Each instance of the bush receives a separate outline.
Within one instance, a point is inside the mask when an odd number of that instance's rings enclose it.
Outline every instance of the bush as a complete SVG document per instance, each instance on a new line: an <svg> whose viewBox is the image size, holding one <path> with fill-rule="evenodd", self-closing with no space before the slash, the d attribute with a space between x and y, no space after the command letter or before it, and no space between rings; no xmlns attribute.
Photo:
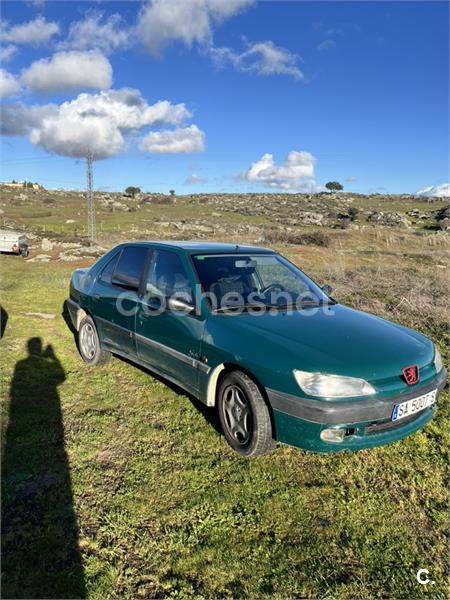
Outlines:
<svg viewBox="0 0 450 600"><path fill-rule="evenodd" d="M304 233L292 232L288 232L281 230L269 230L265 235L265 241L276 243L278 242L296 245L314 245L324 247L328 247L330 244L330 239L328 235L320 231Z"/></svg>
<svg viewBox="0 0 450 600"><path fill-rule="evenodd" d="M445 218L438 221L438 226L440 230L445 231L449 229L450 227L450 219L446 217Z"/></svg>
<svg viewBox="0 0 450 600"><path fill-rule="evenodd" d="M53 212L49 211L30 211L32 212L27 212L27 218L44 218L53 216Z"/></svg>
<svg viewBox="0 0 450 600"><path fill-rule="evenodd" d="M350 207L348 210L348 214L352 222L353 221L354 221L358 215L359 213L359 212L358 208L354 207Z"/></svg>
<svg viewBox="0 0 450 600"><path fill-rule="evenodd" d="M345 229L349 227L352 221L351 217L349 215L345 215L340 218L340 227L343 229Z"/></svg>
<svg viewBox="0 0 450 600"><path fill-rule="evenodd" d="M144 198L143 202L147 204L166 205L171 204L175 204L176 200L174 197L162 195L157 195L159 196L149 196L145 198Z"/></svg>

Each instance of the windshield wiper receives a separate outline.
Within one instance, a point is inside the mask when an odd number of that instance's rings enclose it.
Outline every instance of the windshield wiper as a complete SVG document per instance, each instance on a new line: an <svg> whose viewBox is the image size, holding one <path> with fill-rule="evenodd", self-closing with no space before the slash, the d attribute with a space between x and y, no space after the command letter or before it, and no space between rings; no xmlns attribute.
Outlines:
<svg viewBox="0 0 450 600"><path fill-rule="evenodd" d="M330 301L325 302L321 300L317 301L312 300L308 301L306 300L302 302L298 303L269 304L261 303L254 304L250 303L242 304L232 304L216 308L213 312L217 313L221 313L235 310L236 309L242 310L257 309L261 312L265 310L274 308L276 309L299 308L297 309L316 307L335 305L337 302L330 299Z"/></svg>
<svg viewBox="0 0 450 600"><path fill-rule="evenodd" d="M332 300L325 302L321 300L317 301L311 300L305 300L305 301L294 303L272 304L268 304L267 307L272 308L279 308L283 309L288 308L297 308L312 307L316 307L327 306L337 304L337 301Z"/></svg>
<svg viewBox="0 0 450 600"><path fill-rule="evenodd" d="M307 300L300 303L300 307L307 306L305 307L325 306L337 304L337 302L333 300L330 299L330 301L325 301L321 300L317 301L311 300L309 301Z"/></svg>
<svg viewBox="0 0 450 600"><path fill-rule="evenodd" d="M218 313L229 311L235 309L255 309L264 310L270 306L271 305L258 304L254 304L249 303L245 304L232 304L216 308L213 312Z"/></svg>

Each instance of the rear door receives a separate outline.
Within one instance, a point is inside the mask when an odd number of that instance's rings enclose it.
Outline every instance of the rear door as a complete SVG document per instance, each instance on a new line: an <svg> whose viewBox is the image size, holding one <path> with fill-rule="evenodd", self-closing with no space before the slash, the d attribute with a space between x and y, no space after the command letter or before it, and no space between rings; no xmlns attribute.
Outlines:
<svg viewBox="0 0 450 600"><path fill-rule="evenodd" d="M136 349L134 335L135 316L139 300L138 292L148 253L148 248L143 246L126 246L105 266L98 279L94 288L92 301L94 317L98 326L101 342L107 348L132 358L136 356Z"/></svg>
<svg viewBox="0 0 450 600"><path fill-rule="evenodd" d="M112 287L111 280L117 262L121 254L122 250L118 250L109 261L100 273L95 284L92 295L90 299L91 305L91 311L95 321L102 346L109 349L115 348L115 332L114 323L110 317L110 307L114 304L114 300L117 295L117 289Z"/></svg>
<svg viewBox="0 0 450 600"><path fill-rule="evenodd" d="M198 387L198 369L202 367L200 360L200 347L205 321L201 316L169 309L167 305L168 298L177 296L193 303L194 299L193 291L195 282L190 262L186 256L171 250L157 249L153 253L143 287L144 294L139 303L136 316L136 343L138 357L159 372L195 393ZM165 306L161 311L161 301Z"/></svg>

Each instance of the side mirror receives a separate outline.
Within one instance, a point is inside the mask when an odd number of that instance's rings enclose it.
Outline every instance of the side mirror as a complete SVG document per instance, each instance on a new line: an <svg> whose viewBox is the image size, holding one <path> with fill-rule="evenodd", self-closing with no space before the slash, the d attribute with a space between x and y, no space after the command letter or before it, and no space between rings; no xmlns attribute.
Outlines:
<svg viewBox="0 0 450 600"><path fill-rule="evenodd" d="M332 286L328 284L324 284L321 288L324 293L328 295L332 295L331 294L333 290Z"/></svg>
<svg viewBox="0 0 450 600"><path fill-rule="evenodd" d="M167 298L167 305L170 310L187 314L194 312L195 308L193 304L179 298Z"/></svg>

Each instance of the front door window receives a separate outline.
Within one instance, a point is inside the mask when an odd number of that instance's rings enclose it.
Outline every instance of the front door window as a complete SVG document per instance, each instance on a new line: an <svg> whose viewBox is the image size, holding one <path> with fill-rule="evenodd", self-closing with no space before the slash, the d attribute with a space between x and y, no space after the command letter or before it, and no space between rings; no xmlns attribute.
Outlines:
<svg viewBox="0 0 450 600"><path fill-rule="evenodd" d="M191 287L185 267L179 255L170 251L158 250L149 271L146 286L146 292L148 297L166 298L175 297L183 300L188 303L192 303L193 296Z"/></svg>

